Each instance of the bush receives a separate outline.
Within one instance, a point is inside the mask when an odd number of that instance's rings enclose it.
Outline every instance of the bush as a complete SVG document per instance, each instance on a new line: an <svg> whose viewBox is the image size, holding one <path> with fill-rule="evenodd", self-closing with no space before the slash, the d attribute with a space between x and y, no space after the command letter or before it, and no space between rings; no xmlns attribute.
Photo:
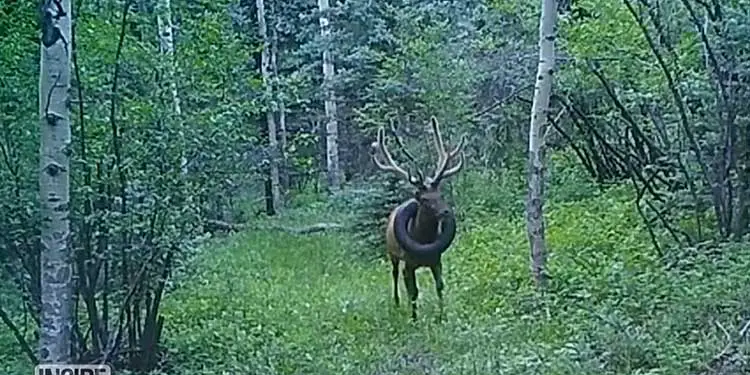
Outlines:
<svg viewBox="0 0 750 375"><path fill-rule="evenodd" d="M385 245L385 230L390 212L399 204L411 196L409 192L410 186L394 175L388 174L384 175L374 175L361 182L353 184L332 200L331 204L333 211L346 214L351 217L349 229L356 249L355 254L365 260L372 260L383 256Z"/></svg>
<svg viewBox="0 0 750 375"><path fill-rule="evenodd" d="M324 205L303 208L277 220L325 220L351 222L363 238L336 232L298 236L278 232L256 231L229 237L210 251L203 251L187 273L177 277L185 281L165 298L166 334L175 374L249 371L268 374L343 373L397 374L401 373L538 374L582 375L607 374L682 374L696 372L709 364L723 374L746 374L750 346L741 339L717 362L712 359L727 346L725 330L734 338L750 312L746 303L750 298L750 246L745 242L710 248L673 250L668 259L656 252L634 207L631 188L624 186L577 195L567 186L551 199L547 210L550 286L547 294L536 294L529 272L528 248L523 213L522 176L468 173L455 183L457 205L464 221L477 225L464 225L451 250L444 256L445 320L436 324L437 301L429 272L418 272L420 322L410 325L408 303L393 309L390 268L382 255L382 244L371 248L361 242L370 234L373 241L383 240L367 221L384 219L393 205L407 198L409 187L394 178L390 183L376 178L369 181L370 195L350 188ZM373 191L384 191L393 182L393 202ZM364 255L379 262L360 262ZM402 299L405 294L402 281L399 286ZM496 209L509 214L491 213Z"/></svg>

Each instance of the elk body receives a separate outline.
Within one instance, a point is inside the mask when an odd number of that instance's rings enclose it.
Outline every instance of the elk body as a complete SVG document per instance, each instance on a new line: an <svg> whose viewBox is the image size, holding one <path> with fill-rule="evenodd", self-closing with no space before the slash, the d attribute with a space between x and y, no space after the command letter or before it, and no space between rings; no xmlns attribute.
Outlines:
<svg viewBox="0 0 750 375"><path fill-rule="evenodd" d="M390 213L386 230L386 246L387 254L392 264L393 296L395 304L399 305L398 281L400 264L404 262L403 273L404 282L411 302L411 315L413 320L417 319L416 304L419 292L416 282L415 271L423 266L430 269L433 277L438 298L441 318L443 310L443 294L444 284L442 276L442 254L450 247L456 232L456 223L454 213L441 196L440 187L441 181L459 172L463 166L464 160L463 148L466 137L461 138L458 146L452 152L446 152L437 120L433 117L431 121L434 143L437 150L438 160L433 176L425 178L421 170L417 169L416 175L412 174L398 165L394 160L385 143L383 127L378 130L377 148L384 157L386 162L382 162L373 154L373 160L379 169L395 173L404 178L416 188L415 196L399 205ZM408 152L401 141L393 132L396 140L411 161L416 161ZM457 159L455 166L447 167Z"/></svg>

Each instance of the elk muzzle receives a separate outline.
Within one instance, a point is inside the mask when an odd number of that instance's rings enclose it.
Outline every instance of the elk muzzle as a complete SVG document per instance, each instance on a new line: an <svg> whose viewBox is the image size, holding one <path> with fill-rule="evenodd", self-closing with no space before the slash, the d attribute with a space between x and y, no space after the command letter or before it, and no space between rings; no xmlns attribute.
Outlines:
<svg viewBox="0 0 750 375"><path fill-rule="evenodd" d="M453 212L448 208L440 211L440 218L441 230L434 242L430 243L421 243L415 240L410 234L408 228L409 222L415 218L419 207L419 202L413 201L402 207L396 214L394 220L394 234L398 243L407 252L419 256L434 256L439 255L447 251L455 237L456 231L456 221Z"/></svg>
<svg viewBox="0 0 750 375"><path fill-rule="evenodd" d="M436 217L440 220L442 220L450 216L452 216L452 211L449 207L445 206L439 209L436 213Z"/></svg>

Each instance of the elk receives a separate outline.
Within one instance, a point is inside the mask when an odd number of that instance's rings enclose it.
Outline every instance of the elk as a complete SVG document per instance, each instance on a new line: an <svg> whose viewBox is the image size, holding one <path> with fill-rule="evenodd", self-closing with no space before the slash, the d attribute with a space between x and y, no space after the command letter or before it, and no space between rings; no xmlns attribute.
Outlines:
<svg viewBox="0 0 750 375"><path fill-rule="evenodd" d="M453 211L442 198L439 185L443 180L456 174L462 169L464 162L463 149L466 137L462 136L458 145L452 152L446 152L436 117L432 117L430 121L434 142L438 155L438 161L433 176L425 178L424 172L417 168L416 174L412 174L397 164L386 146L383 127L378 129L377 143L372 145L385 157L385 162L381 162L374 153L371 158L380 170L392 172L402 177L416 188L414 197L402 203L391 211L386 230L386 252L392 264L393 294L395 305L399 305L398 283L400 263L404 262L403 275L404 281L411 303L411 317L414 322L417 318L416 303L419 293L414 272L419 268L427 267L431 270L439 302L440 318L443 312L443 294L444 284L442 276L442 255L450 246L456 234L456 221ZM393 129L393 137L411 162L416 162ZM447 168L455 159L460 156L453 167Z"/></svg>

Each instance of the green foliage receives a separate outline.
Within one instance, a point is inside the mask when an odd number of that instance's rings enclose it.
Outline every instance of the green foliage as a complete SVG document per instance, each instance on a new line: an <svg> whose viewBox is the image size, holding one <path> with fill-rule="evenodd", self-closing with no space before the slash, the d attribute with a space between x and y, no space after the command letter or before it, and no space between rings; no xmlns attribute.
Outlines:
<svg viewBox="0 0 750 375"><path fill-rule="evenodd" d="M724 348L724 334L716 321L733 335L741 324L742 302L750 297L748 289L750 258L747 245L732 245L720 250L723 255L708 255L704 250L674 253L677 263L665 262L651 249L648 237L625 188L617 188L573 202L554 202L548 216L551 286L546 296L536 295L529 277L525 229L521 217L497 218L461 231L453 249L445 255L446 313L444 323L436 324L437 302L430 273L419 272L421 318L416 326L409 323L407 304L397 309L392 306L390 271L384 257L375 263L353 261L347 255L355 245L347 234L317 234L301 237L263 231L240 234L202 251L186 272L177 275L175 290L166 298L166 333L172 374L249 371L261 373L429 373L433 372L491 374L626 374L639 373L684 374L698 369ZM740 344L734 356L748 355L749 348ZM311 210L303 215L308 223L319 220ZM473 184L492 182L473 176ZM462 198L463 205L478 205Z"/></svg>
<svg viewBox="0 0 750 375"><path fill-rule="evenodd" d="M30 366L28 359L20 349L15 338L7 327L3 321L3 325L0 331L0 373L12 375L19 374L27 374L33 370L33 366ZM12 317L23 316L24 308L21 302L22 296L18 287L14 282L0 278L0 305L4 311ZM18 318L18 323L29 323ZM25 328L23 332L28 329L25 324L18 324Z"/></svg>
<svg viewBox="0 0 750 375"><path fill-rule="evenodd" d="M387 119L396 118L399 124L419 133L424 133L429 116L436 116L441 123L444 136L448 139L456 139L470 118L472 89L483 76L472 64L474 60L463 58L474 53L476 46L472 43L466 43L456 35L461 31L460 23L450 19L451 14L444 14L446 18L437 17L434 12L447 12L444 8L437 9L426 7L404 7L392 10L392 21L395 27L390 31L397 42L392 53L382 56L371 83L364 88L366 100L356 111L355 123L369 134L374 134L375 127L387 124ZM411 145L423 152L419 154L433 156L432 145L425 136L418 136L419 143Z"/></svg>
<svg viewBox="0 0 750 375"><path fill-rule="evenodd" d="M580 90L595 90L601 87L586 66L589 62L597 64L607 77L627 85L628 89L643 92L651 92L655 89L664 89L665 81L641 30L622 1L603 2L594 0L576 2L576 8L591 11L591 16L582 20L566 17L561 18L560 27L560 48L573 58L572 64L564 64L558 83L564 87L575 87ZM683 37L694 40L694 35L685 33ZM627 58L629 64L613 63ZM690 50L694 49L695 44L686 45Z"/></svg>
<svg viewBox="0 0 750 375"><path fill-rule="evenodd" d="M452 184L455 191L456 208L461 218L467 221L464 225L475 226L480 226L489 221L493 221L499 218L506 220L523 217L525 210L526 188L526 160L515 160L507 167L494 172L489 172L478 170L465 170L460 173ZM599 189L588 174L568 155L560 153L549 159L546 185L548 201L547 205L554 205L562 202L568 203L590 198L598 194Z"/></svg>
<svg viewBox="0 0 750 375"><path fill-rule="evenodd" d="M119 311L121 280L127 280L121 256L135 266L152 254L177 251L174 261L181 276L168 288L166 360L173 373L494 373L600 374L683 374L699 368L725 346L722 327L733 333L747 312L747 244L670 247L672 239L656 214L701 243L720 220L713 208L712 185L735 186L724 203L741 214L749 181L741 167L747 163L748 14L747 0L720 2L721 20L705 21L705 29L696 29L684 4L693 4L702 27L706 12L697 0L629 1L635 5L634 17L623 1L575 0L562 12L553 106L560 107L563 98L581 112L565 113L559 124L569 137L550 148L547 187L549 259L552 280L548 295L536 296L529 283L524 201L526 196L526 132L536 59L539 1L338 1L329 14L333 30L330 40L321 39L315 1L268 1L269 26L279 33L279 89L287 110L289 175L300 174L299 190L290 189L290 210L276 218L254 218L250 224L297 226L326 220L347 225L346 232L298 237L266 230L238 235L194 249L193 240L203 232L203 220L256 212L262 201L262 170L269 157L262 130L269 99L258 76L259 47L254 2L174 0L176 84L182 104L180 117L173 110L169 82L164 81L170 62L159 53L152 2L130 2L122 55L116 56L123 4L117 1L75 2L76 56L80 70L73 89L72 245L78 252L89 244L98 248L92 259L111 258L112 311ZM419 326L410 326L406 308L391 308L389 265L372 260L383 258L383 231L388 213L411 195L411 186L374 170L366 155L376 127L393 118L422 167L433 167L435 154L426 134L428 117L437 116L448 144L454 145L461 133L469 133L467 167L443 187L459 218L459 236L446 258L448 318L441 326L429 321L436 311L432 279L420 273L422 319ZM34 322L25 318L23 301L31 292L5 285L37 286L38 47L37 7L32 2L5 1L0 5L0 301L33 346ZM327 197L311 190L321 159L321 46L331 45L336 69L341 160L352 181L339 196ZM613 185L629 175L621 172L600 178L599 169L579 167L587 155L598 168L615 168L621 154L646 176L657 169L666 182L644 199L657 205L645 217L664 247L657 253L632 197L643 187ZM29 373L8 330L0 330L0 373ZM684 126L694 131L706 163L718 163L720 155L732 155L728 181L716 173L718 165L709 165L716 180L702 178L695 150L690 150ZM699 31L703 30L723 73L717 82ZM158 282L161 258L147 264L149 285ZM120 64L114 119L110 116L115 64ZM113 123L117 126L121 146L121 164L114 157ZM655 55L662 56L676 88L670 88ZM639 127L657 146L645 147L633 131ZM723 103L718 84L728 84L732 103ZM125 191L128 212L121 215L119 192ZM740 346L731 354L739 363L747 347ZM190 162L187 176L178 168L183 156ZM680 115L679 103L687 103L687 126ZM660 156L639 159L644 147ZM81 312L81 330L86 331L86 316ZM733 125L740 135L728 140Z"/></svg>
<svg viewBox="0 0 750 375"><path fill-rule="evenodd" d="M688 244L731 234L741 236L747 229L744 207L744 193L735 193L736 180L745 180L744 171L734 172L734 161L724 160L727 154L748 156L742 145L747 134L726 132L742 121L725 113L744 112L739 100L727 100L731 96L746 97L746 92L714 72L719 71L745 71L736 61L745 61L747 39L739 39L734 32L743 28L747 7L738 3L717 3L715 11L697 1L637 1L627 0L608 2L583 0L571 3L571 11L560 19L560 54L565 56L556 79L559 97L569 107L573 107L572 124L565 130L568 139L577 149L581 161L593 164L589 171L601 182L628 177L640 196L644 219L676 232L688 227L687 235L675 234L672 239ZM717 165L728 165L726 172L717 172L724 169Z"/></svg>
<svg viewBox="0 0 750 375"><path fill-rule="evenodd" d="M568 149L553 154L549 159L547 170L549 190L546 195L546 199L552 202L573 202L592 197L605 185L601 184L597 185L596 181L581 167L579 161L575 159L575 155Z"/></svg>
<svg viewBox="0 0 750 375"><path fill-rule="evenodd" d="M356 249L354 253L364 259L369 260L382 257L385 252L385 232L390 212L398 205L409 198L408 191L413 188L398 177L389 174L372 176L346 190L331 203L334 211L347 213L351 215L351 223L350 232L353 237L353 242Z"/></svg>
<svg viewBox="0 0 750 375"><path fill-rule="evenodd" d="M462 171L456 176L452 186L454 190L455 209L458 219L459 231L468 230L482 226L488 221L505 220L522 216L524 211L524 189L526 185L524 175L519 169L500 170L495 173L471 170ZM487 194L490 188L493 194Z"/></svg>
<svg viewBox="0 0 750 375"><path fill-rule="evenodd" d="M168 259L177 264L189 257L194 241L203 235L203 220L223 216L236 199L247 196L253 181L255 162L246 154L259 143L256 128L251 125L260 109L251 95L258 87L254 80L255 72L246 72L248 43L232 29L232 20L226 11L227 1L214 2L197 10L179 1L173 3L175 20L179 20L175 61L166 60L158 46L157 31L147 3L125 2L74 3L76 41L68 40L67 48L74 49L76 61L71 92L71 115L73 135L71 173L71 245L76 261L76 277L99 275L91 290L79 290L96 300L95 312L100 316L105 305L110 309L108 326L115 327L129 283L142 282L127 310L140 321L128 323L137 331L144 330L158 318L153 296L161 293L159 280L169 269ZM3 2L0 12L0 104L0 194L7 198L0 201L0 261L2 268L0 279L13 282L22 298L16 297L6 304L12 321L32 348L36 348L35 325L39 259L38 177L39 129L37 101L39 48L36 5L26 2ZM175 82L182 106L179 116L173 107L172 94L166 72L172 63L176 64ZM76 330L89 333L90 315L81 301ZM128 337L118 347L127 352L149 343L140 338ZM180 167L183 156L188 162L187 174ZM102 258L109 262L102 281ZM4 342L15 343L15 337L3 337ZM125 20L122 13L127 3L129 11ZM93 350L89 336L86 350Z"/></svg>

